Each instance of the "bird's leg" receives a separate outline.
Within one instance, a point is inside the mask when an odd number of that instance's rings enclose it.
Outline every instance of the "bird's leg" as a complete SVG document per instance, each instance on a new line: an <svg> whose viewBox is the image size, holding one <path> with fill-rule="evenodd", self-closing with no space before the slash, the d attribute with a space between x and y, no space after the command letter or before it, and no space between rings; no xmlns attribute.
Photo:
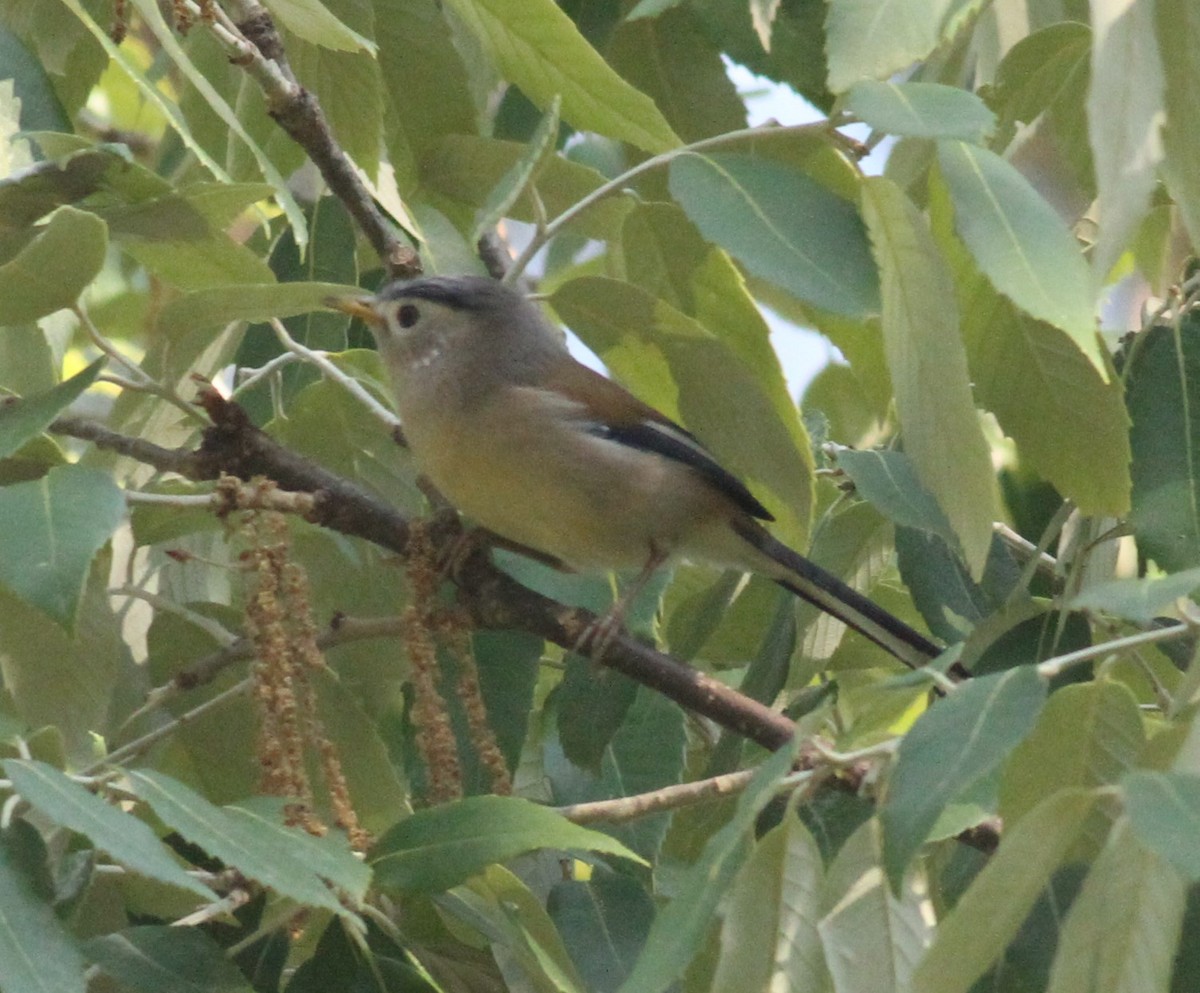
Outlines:
<svg viewBox="0 0 1200 993"><path fill-rule="evenodd" d="M623 626L625 616L629 608L646 586L653 575L669 557L666 551L651 543L650 555L639 574L625 589L605 614L590 625L580 638L576 648L577 652L587 646L592 663L599 664L611 643Z"/></svg>

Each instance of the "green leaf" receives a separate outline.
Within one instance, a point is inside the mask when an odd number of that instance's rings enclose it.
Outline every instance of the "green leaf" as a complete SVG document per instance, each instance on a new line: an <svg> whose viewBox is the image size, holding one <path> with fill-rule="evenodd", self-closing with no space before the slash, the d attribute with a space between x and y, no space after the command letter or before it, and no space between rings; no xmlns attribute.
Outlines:
<svg viewBox="0 0 1200 993"><path fill-rule="evenodd" d="M1157 41L1165 78L1164 93L1166 120L1162 135L1164 150L1163 170L1168 188L1182 216L1193 245L1200 244L1200 134L1191 124L1195 107L1200 104L1200 7L1188 0L1156 0L1154 7L1157 24Z"/></svg>
<svg viewBox="0 0 1200 993"><path fill-rule="evenodd" d="M1066 686L1051 695L1032 732L1014 750L1003 771L1000 789L1000 812L1007 829L1014 826L1045 797L1064 787L1099 787L1116 783L1135 763L1145 743L1145 733L1136 699L1127 686L1108 679L1085 684ZM1090 842L1102 841L1112 820L1107 811L1097 810L1083 831Z"/></svg>
<svg viewBox="0 0 1200 993"><path fill-rule="evenodd" d="M107 249L107 228L104 222L91 213L65 206L58 209L32 240L13 258L0 267L0 324L11 325L25 323L75 304L83 290L101 269Z"/></svg>
<svg viewBox="0 0 1200 993"><path fill-rule="evenodd" d="M877 130L892 134L931 138L957 138L966 141L979 141L991 134L995 126L995 114L974 94L956 87L933 83L888 83L863 79L852 87L847 96L848 109Z"/></svg>
<svg viewBox="0 0 1200 993"><path fill-rule="evenodd" d="M148 925L130 928L93 938L84 944L84 951L107 975L140 993L251 993L253 988L236 965L226 957L223 949L209 935L197 928Z"/></svg>
<svg viewBox="0 0 1200 993"><path fill-rule="evenodd" d="M556 94L518 161L508 170L489 195L487 200L477 214L474 228L469 240L474 243L506 216L521 195L534 184L549 158L554 155L559 129L559 114L561 106L561 97Z"/></svg>
<svg viewBox="0 0 1200 993"><path fill-rule="evenodd" d="M1016 442L1021 459L1088 515L1113 516L1128 514L1131 488L1129 419L1120 382L1106 381L1072 338L1058 328L1024 315L977 275L975 292L963 298L964 334L977 400L995 415L1003 431Z"/></svg>
<svg viewBox="0 0 1200 993"><path fill-rule="evenodd" d="M699 858L679 879L672 899L658 914L647 937L645 946L630 975L619 989L620 993L661 993L675 982L700 948L710 926L713 913L747 854L745 840L751 834L756 817L773 796L780 780L789 772L800 742L798 738L763 762L738 800L732 817L720 830L711 836Z"/></svg>
<svg viewBox="0 0 1200 993"><path fill-rule="evenodd" d="M287 184L286 180L260 146L246 130L238 115L186 54L155 4L149 0L131 0L165 54L203 97L211 109L252 154L262 175L272 186L276 201L285 214L297 240L302 244L306 244L308 235L302 212ZM101 28L88 18L90 30L101 32L100 41L135 83L163 112L182 140L197 156L217 179L228 182L231 178L203 150L195 140L178 106L166 100L157 89L117 47L113 45ZM63 0L84 19L78 0Z"/></svg>
<svg viewBox="0 0 1200 993"><path fill-rule="evenodd" d="M669 172L670 191L705 237L726 249L754 275L770 281L800 299L840 314L858 316L873 312L879 307L878 279L862 223L854 207L800 171L774 161L735 154L701 155L687 152L672 159Z"/></svg>
<svg viewBox="0 0 1200 993"><path fill-rule="evenodd" d="M824 879L824 868L819 848L799 818L789 812L780 823L759 841L729 890L720 941L720 951L711 988L714 993L740 993L747 990L767 990L784 980L795 990L822 990L826 977L818 925Z"/></svg>
<svg viewBox="0 0 1200 993"><path fill-rule="evenodd" d="M107 359L102 356L70 379L42 393L0 405L0 459L7 458L23 446L26 442L40 433L65 409L72 403L97 379Z"/></svg>
<svg viewBox="0 0 1200 993"><path fill-rule="evenodd" d="M0 834L0 974L3 978L4 993L84 993L86 986L83 959L74 940L59 921L45 896L36 891L21 861L12 828Z"/></svg>
<svg viewBox="0 0 1200 993"><path fill-rule="evenodd" d="M1200 881L1200 847L1196 845L1197 832L1200 828L1200 778L1190 774L1135 771L1126 776L1122 783L1126 810L1134 832L1142 843L1169 861L1192 882Z"/></svg>
<svg viewBox="0 0 1200 993"><path fill-rule="evenodd" d="M651 100L624 81L585 40L571 20L552 0L527 0L516 9L503 0L449 0L449 5L485 47L506 79L515 84L540 107L547 108L556 94L562 97L563 117L578 129L595 131L654 153L676 147L681 143Z"/></svg>
<svg viewBox="0 0 1200 993"><path fill-rule="evenodd" d="M187 786L160 773L149 771L129 772L132 788L166 824L214 857L286 897L306 906L324 908L355 922L355 913L344 905L328 883L339 887L353 903L362 901L371 872L356 859L339 833L319 839L301 830L284 827L246 809L216 807Z"/></svg>
<svg viewBox="0 0 1200 993"><path fill-rule="evenodd" d="M1200 568L1193 568L1173 575L1153 578L1111 580L1087 586L1072 598L1067 605L1067 609L1076 610L1082 609L1099 611L1137 622L1148 622L1169 608L1179 599L1190 596L1200 584Z"/></svg>
<svg viewBox="0 0 1200 993"><path fill-rule="evenodd" d="M992 523L998 515L991 457L974 406L949 271L921 215L895 184L883 178L868 178L864 184L864 212L882 277L882 326L885 352L895 391L895 400L906 450L921 481L939 503L961 543L964 556L974 576L982 571L992 538Z"/></svg>
<svg viewBox="0 0 1200 993"><path fill-rule="evenodd" d="M609 853L643 864L643 859L609 836L569 823L553 810L514 797L477 796L435 808L422 809L397 824L379 839L369 857L378 885L388 889L415 892L442 891L457 885L488 866L543 847Z"/></svg>
<svg viewBox="0 0 1200 993"><path fill-rule="evenodd" d="M1051 794L1010 831L1006 832L1000 846L947 917L940 922L931 947L917 967L912 988L927 993L968 993L975 983L1004 952L1052 876L1072 848L1098 797L1094 791L1068 789Z"/></svg>
<svg viewBox="0 0 1200 993"><path fill-rule="evenodd" d="M947 805L996 768L1033 728L1046 697L1046 685L1033 667L1021 667L994 675L972 679L929 707L901 741L881 817L884 833L884 860L888 876L897 891L907 867Z"/></svg>
<svg viewBox="0 0 1200 993"><path fill-rule="evenodd" d="M1200 315L1187 314L1176 328L1158 325L1139 334L1126 375L1126 401L1132 423L1130 435L1132 454L1132 508L1130 517L1140 553L1171 573L1200 566L1200 423Z"/></svg>
<svg viewBox="0 0 1200 993"><path fill-rule="evenodd" d="M939 164L954 203L956 228L981 269L998 291L1028 313L1067 332L1105 380L1109 377L1096 333L1095 300L1092 277L1073 235L1027 179L1005 160L986 149L963 142L943 140L938 143Z"/></svg>
<svg viewBox="0 0 1200 993"><path fill-rule="evenodd" d="M228 174L204 149L195 139L179 108L144 74L127 52L113 42L106 29L91 17L79 0L61 0L103 47L109 58L121 68L150 104L163 114L168 123L188 148L218 180L230 181ZM156 19L161 23L161 17L156 12L147 18L147 23L152 23ZM241 133L241 126L234 118L234 130ZM139 1L134 0L143 16L147 16Z"/></svg>
<svg viewBox="0 0 1200 993"><path fill-rule="evenodd" d="M554 801L561 805L605 800L657 790L680 782L684 773L686 744L685 715L681 708L661 694L641 688L602 758L598 775L586 775L577 767L558 757L558 748L544 758L545 774L552 788ZM670 814L658 814L637 819L629 823L603 826L603 830L646 859L658 857L670 821Z"/></svg>
<svg viewBox="0 0 1200 993"><path fill-rule="evenodd" d="M913 970L930 939L932 929L924 911L925 897L919 876L908 877L897 895L890 890L881 871L879 824L872 818L856 830L837 854L827 874L822 903L823 916L818 926L834 990L904 991L924 989L912 981Z"/></svg>
<svg viewBox="0 0 1200 993"><path fill-rule="evenodd" d="M628 976L642 948L655 914L654 902L639 882L629 876L596 867L589 881L570 881L556 884L548 893L546 909L587 988L599 991L612 991Z"/></svg>
<svg viewBox="0 0 1200 993"><path fill-rule="evenodd" d="M654 101L676 133L687 143L715 135L738 130L746 127L746 107L727 71L722 48L709 37L690 5L655 18L621 22L604 51L606 61L624 78Z"/></svg>
<svg viewBox="0 0 1200 993"><path fill-rule="evenodd" d="M1091 259L1097 278L1105 278L1128 244L1149 206L1163 152L1160 131L1163 122L1164 72L1155 34L1155 5L1121 0L1096 0L1091 5L1092 46L1091 57L1091 82L1087 99L1088 134L1096 170L1097 194L1096 211L1100 234Z"/></svg>
<svg viewBox="0 0 1200 993"><path fill-rule="evenodd" d="M335 50L285 35L285 43L290 63L299 80L314 93L338 142L370 181L377 177L383 129L385 95L379 63L368 51ZM340 5L342 16L352 16L357 27L364 32L372 32L375 18L373 5L354 2ZM397 217L403 227L410 227L410 221ZM314 237L320 233L314 228Z"/></svg>
<svg viewBox="0 0 1200 993"><path fill-rule="evenodd" d="M438 905L460 917L483 935L491 946L502 948L517 961L522 971L538 989L551 989L558 993L586 993L559 934L542 903L516 875L499 865L490 865L465 885L436 899Z"/></svg>
<svg viewBox="0 0 1200 993"><path fill-rule="evenodd" d="M25 228L60 206L76 202L99 189L110 173L128 164L126 159L110 147L94 148L89 147L54 161L39 162L19 174L0 180L0 224L15 229Z"/></svg>
<svg viewBox="0 0 1200 993"><path fill-rule="evenodd" d="M309 313L325 307L325 301L329 296L363 294L360 288L345 284L317 282L288 282L267 284L222 286L198 290L178 298L164 308L158 319L159 326L174 335L182 335L204 327L219 327L234 321L263 321L273 317L280 318Z"/></svg>
<svg viewBox="0 0 1200 993"><path fill-rule="evenodd" d="M1092 866L1069 911L1059 939L1047 993L1144 993L1168 990L1186 904L1186 885L1174 868L1153 851L1146 849L1124 821L1117 824L1107 845Z"/></svg>
<svg viewBox="0 0 1200 993"><path fill-rule="evenodd" d="M982 4L977 0L895 0L882 4L874 0L829 0L826 25L829 71L828 86L834 93L842 93L862 78L885 79L928 55L941 41L952 36L970 13Z"/></svg>
<svg viewBox="0 0 1200 993"><path fill-rule="evenodd" d="M281 24L298 37L315 45L339 51L352 51L363 50L374 54L377 50L374 42L355 31L336 17L318 0L265 0L265 5Z"/></svg>
<svg viewBox="0 0 1200 993"><path fill-rule="evenodd" d="M463 227L472 223L475 213L508 170L519 160L525 149L523 144L463 134L453 134L442 137L422 161L421 181L443 211L458 213L470 209ZM537 190L545 213L553 216L560 213L605 183L605 177L593 168L557 155L548 159ZM632 206L631 198L615 196L603 199L571 224L571 232L604 239L617 237L622 221ZM528 192L513 206L511 216L516 220L535 221L538 213Z"/></svg>
<svg viewBox="0 0 1200 993"><path fill-rule="evenodd" d="M6 693L12 698L11 711L17 715L24 728L54 727L62 737L67 752L66 760L83 766L96 758L96 733L110 734L114 690L135 671L108 596L111 556L103 552L94 561L84 592L75 629L69 632L57 625L47 623L45 613L0 586L0 643L5 646L0 662Z"/></svg>
<svg viewBox="0 0 1200 993"><path fill-rule="evenodd" d="M958 546L958 540L936 500L923 488L914 471L911 460L902 452L875 449L863 451L840 447L836 454L837 464L853 482L856 492L897 525L913 528L937 535L952 547Z"/></svg>
<svg viewBox="0 0 1200 993"><path fill-rule="evenodd" d="M88 837L96 847L105 851L116 861L136 872L165 883L182 888L207 900L213 897L212 891L187 874L168 853L160 841L146 824L103 800L53 767L41 762L10 759L4 762L5 771L17 793L57 824Z"/></svg>
<svg viewBox="0 0 1200 993"><path fill-rule="evenodd" d="M6 523L0 530L0 582L27 602L44 612L69 631L74 629L76 610L91 561L125 517L125 502L121 491L106 473L73 465L51 469L42 479L0 488L0 519Z"/></svg>

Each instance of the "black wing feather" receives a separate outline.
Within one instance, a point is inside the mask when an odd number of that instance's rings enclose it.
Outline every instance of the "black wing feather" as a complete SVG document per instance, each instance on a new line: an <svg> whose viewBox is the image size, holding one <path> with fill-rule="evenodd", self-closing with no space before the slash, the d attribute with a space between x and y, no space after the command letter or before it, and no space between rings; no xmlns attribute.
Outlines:
<svg viewBox="0 0 1200 993"><path fill-rule="evenodd" d="M743 483L720 465L689 432L675 424L668 425L647 421L618 425L588 423L585 429L590 433L636 449L652 452L689 466L753 517L768 521L774 520L773 516L753 495Z"/></svg>

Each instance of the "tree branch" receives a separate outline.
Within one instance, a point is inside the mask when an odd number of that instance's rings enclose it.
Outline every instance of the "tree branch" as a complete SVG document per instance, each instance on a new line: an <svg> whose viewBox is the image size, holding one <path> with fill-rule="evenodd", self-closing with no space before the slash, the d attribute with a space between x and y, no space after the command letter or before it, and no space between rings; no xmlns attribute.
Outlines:
<svg viewBox="0 0 1200 993"><path fill-rule="evenodd" d="M263 92L269 114L304 151L320 172L330 190L345 206L365 235L391 277L396 278L418 274L422 270L417 254L397 237L392 224L380 209L350 160L335 138L317 98L298 82L287 60L286 53L270 12L255 0L233 0L228 4L235 12L233 21L219 25L223 30L214 30L214 35L231 53L232 61L246 70ZM219 5L214 5L214 11L222 13Z"/></svg>
<svg viewBox="0 0 1200 993"><path fill-rule="evenodd" d="M264 475L285 489L313 493L314 499L309 521L357 537L406 556L411 526L407 516L352 483L282 447L250 422L243 409L206 387L198 400L212 420L197 451L167 449L124 436L77 418L61 418L50 425L53 432L89 439L98 445L197 481L218 478L223 472L246 480ZM783 715L621 632L606 647L600 662L675 700L681 705L773 751L794 737L794 724ZM477 548L467 554L453 575L461 602L477 627L525 630L564 648L590 655L597 617L587 610L565 606L526 588L493 565L485 549ZM437 547L446 548L459 537L457 521L439 518L433 523L431 537Z"/></svg>

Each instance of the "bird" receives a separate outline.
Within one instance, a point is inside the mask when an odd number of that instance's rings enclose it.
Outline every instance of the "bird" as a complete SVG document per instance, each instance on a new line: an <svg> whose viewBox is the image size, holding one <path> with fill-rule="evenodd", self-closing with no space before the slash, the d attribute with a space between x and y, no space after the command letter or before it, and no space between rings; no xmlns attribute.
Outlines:
<svg viewBox="0 0 1200 993"><path fill-rule="evenodd" d="M624 601L665 563L684 558L761 574L848 625L910 667L919 668L941 653L939 646L847 584L771 535L765 525L774 519L765 506L687 430L570 354L563 335L535 302L497 280L471 275L435 275L391 282L374 294L328 298L326 305L362 320L372 332L391 382L404 436L419 470L460 511L489 531L578 572L640 570Z"/></svg>

